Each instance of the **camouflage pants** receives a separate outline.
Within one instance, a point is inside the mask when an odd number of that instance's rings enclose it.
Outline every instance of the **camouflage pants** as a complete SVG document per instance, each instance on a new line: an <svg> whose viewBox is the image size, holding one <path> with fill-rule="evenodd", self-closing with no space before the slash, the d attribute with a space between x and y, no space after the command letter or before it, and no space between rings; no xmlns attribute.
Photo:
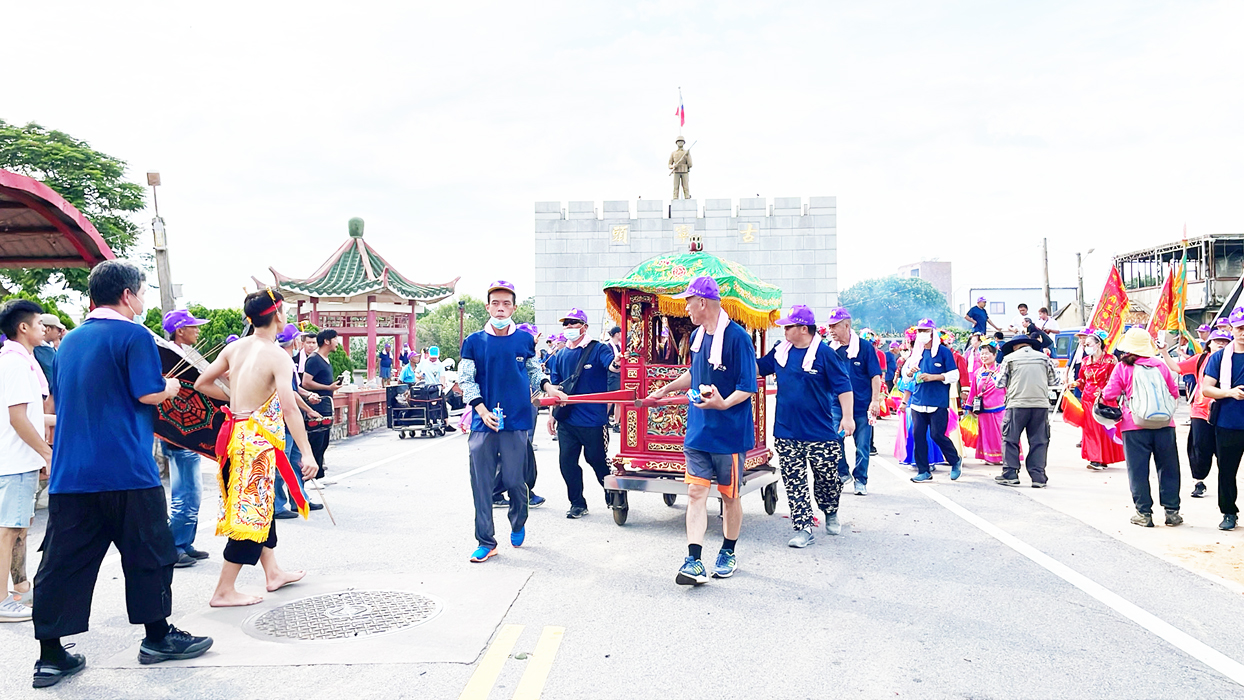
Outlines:
<svg viewBox="0 0 1244 700"><path fill-rule="evenodd" d="M776 438L775 447L778 454L782 480L790 507L792 524L795 530L810 529L813 523L813 513L808 493L807 472L809 466L812 470L814 495L819 508L827 514L837 513L843 484L837 474L837 465L843 454L842 444L838 441L812 442L781 438Z"/></svg>

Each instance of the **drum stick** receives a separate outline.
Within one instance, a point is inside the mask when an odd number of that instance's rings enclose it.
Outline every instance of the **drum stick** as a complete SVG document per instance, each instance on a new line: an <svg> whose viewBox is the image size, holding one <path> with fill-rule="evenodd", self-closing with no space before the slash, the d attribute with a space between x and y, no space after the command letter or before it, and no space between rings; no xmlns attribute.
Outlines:
<svg viewBox="0 0 1244 700"><path fill-rule="evenodd" d="M317 491L333 525L336 526L337 524L331 510L331 508L324 497L323 492L319 484L317 480L313 480L313 484Z"/></svg>

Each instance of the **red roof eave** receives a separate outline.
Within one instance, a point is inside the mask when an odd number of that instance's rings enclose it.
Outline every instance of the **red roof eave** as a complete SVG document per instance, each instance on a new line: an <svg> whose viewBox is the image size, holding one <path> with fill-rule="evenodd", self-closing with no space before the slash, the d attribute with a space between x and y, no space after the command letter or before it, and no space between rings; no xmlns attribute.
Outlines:
<svg viewBox="0 0 1244 700"><path fill-rule="evenodd" d="M81 256L81 264L91 267L104 260L116 258L97 230L80 211L51 188L35 179L5 170L0 169L0 191L22 203L45 219L63 235ZM57 263L53 266L70 266L61 264L62 259L50 260L0 260L0 264L19 263L25 267L30 267L32 263ZM69 220L67 224L62 217Z"/></svg>

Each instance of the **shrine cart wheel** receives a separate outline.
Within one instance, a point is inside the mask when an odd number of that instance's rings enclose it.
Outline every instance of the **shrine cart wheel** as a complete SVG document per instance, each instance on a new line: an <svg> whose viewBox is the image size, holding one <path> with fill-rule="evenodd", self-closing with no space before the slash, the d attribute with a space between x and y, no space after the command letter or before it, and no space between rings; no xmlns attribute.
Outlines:
<svg viewBox="0 0 1244 700"><path fill-rule="evenodd" d="M616 491L615 496L617 505L612 508L613 516L616 524L620 526L624 525L627 519L629 508L629 504L626 491Z"/></svg>
<svg viewBox="0 0 1244 700"><path fill-rule="evenodd" d="M399 439L405 439L406 437L406 435L404 431L399 431Z"/></svg>
<svg viewBox="0 0 1244 700"><path fill-rule="evenodd" d="M770 484L762 488L761 494L765 511L768 515L773 515L775 511L778 498L776 484Z"/></svg>
<svg viewBox="0 0 1244 700"><path fill-rule="evenodd" d="M663 500L666 505L671 507L675 505L677 496L674 494L670 494L666 493L668 494L663 494Z"/></svg>

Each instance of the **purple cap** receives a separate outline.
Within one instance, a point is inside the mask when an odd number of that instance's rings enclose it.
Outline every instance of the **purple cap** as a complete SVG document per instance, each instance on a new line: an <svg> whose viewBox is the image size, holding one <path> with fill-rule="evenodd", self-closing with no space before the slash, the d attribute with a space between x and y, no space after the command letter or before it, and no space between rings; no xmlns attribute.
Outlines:
<svg viewBox="0 0 1244 700"><path fill-rule="evenodd" d="M225 343L228 344L238 340L239 336L235 334L231 334L225 338Z"/></svg>
<svg viewBox="0 0 1244 700"><path fill-rule="evenodd" d="M673 298L685 299L692 297L698 297L706 299L719 301L721 298L718 284L711 276L699 276L691 281L684 292L673 296Z"/></svg>
<svg viewBox="0 0 1244 700"><path fill-rule="evenodd" d="M513 292L517 297L515 286L510 282L502 280L496 280L488 288L486 295L485 302L492 291L505 290Z"/></svg>
<svg viewBox="0 0 1244 700"><path fill-rule="evenodd" d="M915 327L919 330L934 330L937 326L931 318L921 318L917 323Z"/></svg>
<svg viewBox="0 0 1244 700"><path fill-rule="evenodd" d="M830 311L829 317L826 322L826 326L831 326L841 322L846 321L851 319L851 315L845 307L837 307Z"/></svg>
<svg viewBox="0 0 1244 700"><path fill-rule="evenodd" d="M587 315L583 310L576 308L572 308L567 314L562 317L559 321L564 324L568 321L576 321L584 324L588 323Z"/></svg>
<svg viewBox="0 0 1244 700"><path fill-rule="evenodd" d="M1203 332L1207 333L1212 331L1213 329L1209 324L1204 324L1200 326L1195 330L1199 333Z"/></svg>
<svg viewBox="0 0 1244 700"><path fill-rule="evenodd" d="M288 324L277 334L276 339L280 345L286 345L297 339L301 334L297 326L293 324Z"/></svg>
<svg viewBox="0 0 1244 700"><path fill-rule="evenodd" d="M987 300L985 297L981 296L976 299L976 303L987 302Z"/></svg>
<svg viewBox="0 0 1244 700"><path fill-rule="evenodd" d="M185 327L198 326L206 324L210 322L209 320L195 318L188 310L180 309L169 312L164 315L162 323L164 330L171 335L178 329Z"/></svg>
<svg viewBox="0 0 1244 700"><path fill-rule="evenodd" d="M563 334L558 334L550 338L555 342L567 342L566 336Z"/></svg>
<svg viewBox="0 0 1244 700"><path fill-rule="evenodd" d="M786 316L778 319L774 325L781 326L816 325L814 313L808 306L802 305L794 305Z"/></svg>
<svg viewBox="0 0 1244 700"><path fill-rule="evenodd" d="M517 325L517 330L526 332L534 337L534 336L539 335L532 324L522 323Z"/></svg>
<svg viewBox="0 0 1244 700"><path fill-rule="evenodd" d="M897 341L891 341L889 345L889 348L893 349L901 347L901 343Z"/></svg>
<svg viewBox="0 0 1244 700"><path fill-rule="evenodd" d="M1229 342L1234 340L1233 336L1221 330L1214 330L1207 339L1208 341L1221 340Z"/></svg>
<svg viewBox="0 0 1244 700"><path fill-rule="evenodd" d="M1228 324L1233 328L1244 326L1244 307L1236 307L1230 314L1227 320Z"/></svg>
<svg viewBox="0 0 1244 700"><path fill-rule="evenodd" d="M1230 327L1229 315L1228 317L1218 317L1215 321L1216 327ZM1234 311L1233 311L1231 315L1234 315Z"/></svg>

